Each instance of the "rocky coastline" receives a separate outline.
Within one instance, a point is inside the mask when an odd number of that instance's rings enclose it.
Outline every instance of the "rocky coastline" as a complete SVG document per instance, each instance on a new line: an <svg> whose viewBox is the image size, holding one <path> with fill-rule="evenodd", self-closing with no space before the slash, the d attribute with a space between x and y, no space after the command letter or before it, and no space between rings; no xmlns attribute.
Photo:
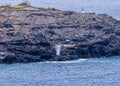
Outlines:
<svg viewBox="0 0 120 86"><path fill-rule="evenodd" d="M73 60L81 58L88 58L116 56L120 56L120 21L117 20L105 14L87 13L78 13L70 11L63 11L52 8L53 9L38 8L30 6L25 6L21 8L5 6L4 7L0 7L0 63L25 63L29 62L50 61L60 61ZM56 52L55 47L57 45L61 45L61 51L60 55L56 55Z"/></svg>

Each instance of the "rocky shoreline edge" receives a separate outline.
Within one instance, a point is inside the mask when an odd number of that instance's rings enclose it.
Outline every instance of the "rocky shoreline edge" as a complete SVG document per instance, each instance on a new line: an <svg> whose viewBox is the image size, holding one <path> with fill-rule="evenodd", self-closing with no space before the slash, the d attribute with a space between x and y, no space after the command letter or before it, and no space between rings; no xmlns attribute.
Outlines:
<svg viewBox="0 0 120 86"><path fill-rule="evenodd" d="M0 63L25 63L29 62L50 61L60 61L75 60L81 58L88 58L93 57L91 58L100 57L119 56L120 54L120 21L113 18L112 17L105 14L87 13L78 13L71 11L63 11L52 8L53 9L37 8L29 5L23 4L18 4L20 5L12 6L1 6L0 9ZM59 50L57 50L56 46L59 46Z"/></svg>

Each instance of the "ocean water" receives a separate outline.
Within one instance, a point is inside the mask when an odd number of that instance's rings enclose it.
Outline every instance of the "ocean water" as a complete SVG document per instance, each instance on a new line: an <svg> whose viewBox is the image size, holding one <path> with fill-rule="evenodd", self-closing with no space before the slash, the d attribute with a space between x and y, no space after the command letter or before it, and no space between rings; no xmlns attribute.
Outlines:
<svg viewBox="0 0 120 86"><path fill-rule="evenodd" d="M75 61L59 62L40 62L36 63L20 64L0 64L0 86L120 86L120 57L111 57L107 58L96 58L84 59ZM120 20L120 0L29 0L33 6L39 7L43 7L48 8L48 7L55 8L63 10L68 10L72 11L81 12L81 9L84 8L84 11L87 12L92 12L104 14L104 13L114 17L115 18L119 20ZM13 5L17 4L23 1L24 0L1 0L0 3L0 5L10 4Z"/></svg>
<svg viewBox="0 0 120 86"><path fill-rule="evenodd" d="M36 63L20 64L1 64L0 67L0 86L120 86L120 57L112 57L108 58L93 58L80 60L68 62L40 62Z"/></svg>

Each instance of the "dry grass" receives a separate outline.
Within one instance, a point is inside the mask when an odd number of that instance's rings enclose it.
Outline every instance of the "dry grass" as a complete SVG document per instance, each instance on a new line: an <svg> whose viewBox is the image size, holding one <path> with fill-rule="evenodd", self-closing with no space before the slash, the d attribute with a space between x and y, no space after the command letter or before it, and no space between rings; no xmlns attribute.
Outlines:
<svg viewBox="0 0 120 86"><path fill-rule="evenodd" d="M12 9L21 9L31 6L29 4L25 3L20 3L20 4L13 6L8 5L0 6L0 9L7 9L5 8Z"/></svg>
<svg viewBox="0 0 120 86"><path fill-rule="evenodd" d="M14 5L16 6L12 6L12 8L19 9L27 7L26 5Z"/></svg>
<svg viewBox="0 0 120 86"><path fill-rule="evenodd" d="M29 6L27 3L21 3L19 4L11 7L17 9L25 8Z"/></svg>

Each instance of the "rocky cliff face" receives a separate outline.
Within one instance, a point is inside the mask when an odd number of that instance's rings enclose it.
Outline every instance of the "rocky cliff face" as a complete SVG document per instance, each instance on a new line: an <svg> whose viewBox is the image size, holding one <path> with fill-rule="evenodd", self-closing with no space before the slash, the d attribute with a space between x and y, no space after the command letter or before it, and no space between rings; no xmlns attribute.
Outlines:
<svg viewBox="0 0 120 86"><path fill-rule="evenodd" d="M62 11L54 9L49 9L37 8L29 7L27 8L18 9L10 8L4 9L0 9L0 58L1 58L0 62L2 63L6 63L27 62L31 62L51 60L59 60L57 61L66 60L72 60L80 58L101 57L106 56L104 57L120 55L120 21L116 20L111 17L104 14L86 13L77 13L70 11ZM55 53L55 45L58 45L56 44L60 44L62 45L61 56L56 56Z"/></svg>

